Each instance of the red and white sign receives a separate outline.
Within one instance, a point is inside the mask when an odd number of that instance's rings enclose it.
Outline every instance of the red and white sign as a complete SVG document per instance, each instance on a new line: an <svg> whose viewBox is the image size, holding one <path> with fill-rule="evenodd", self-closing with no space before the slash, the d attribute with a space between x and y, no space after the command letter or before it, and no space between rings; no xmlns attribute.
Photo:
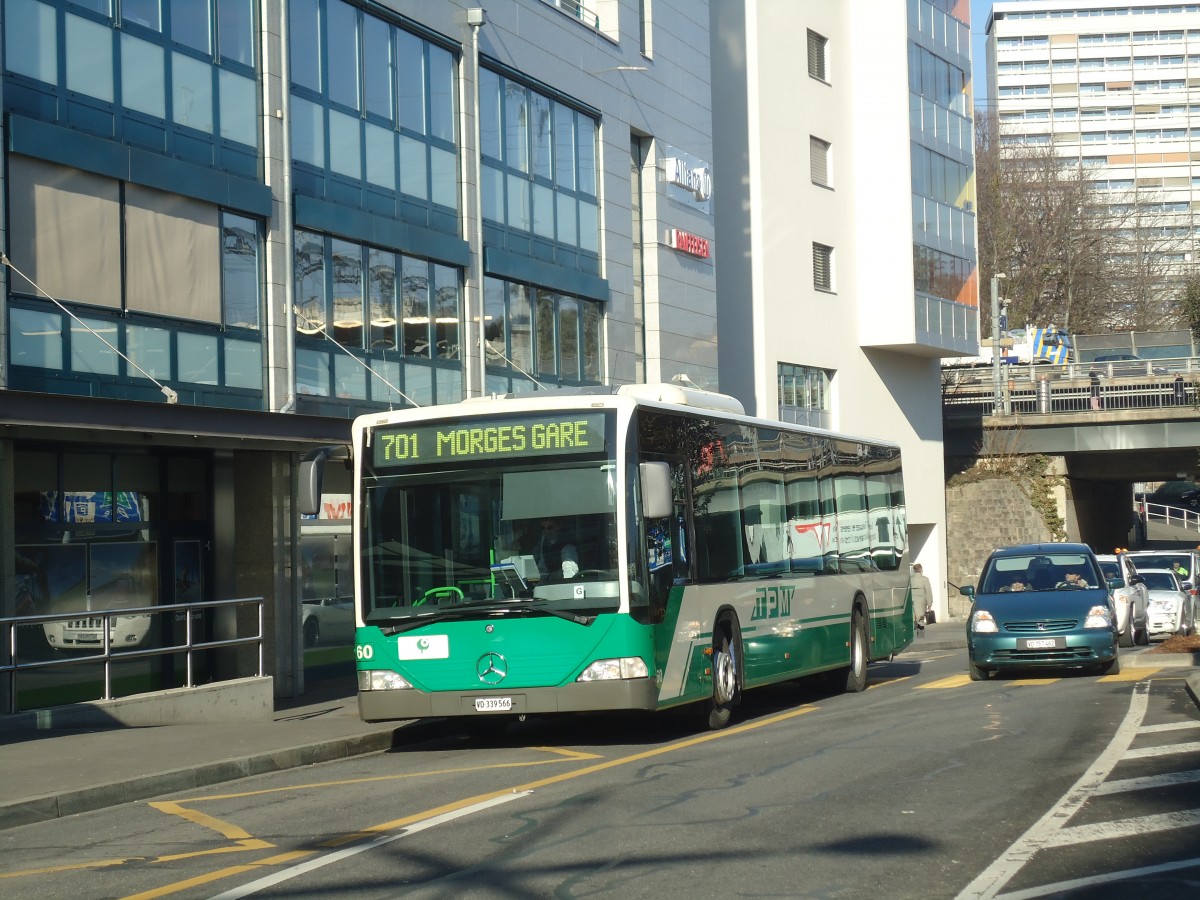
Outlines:
<svg viewBox="0 0 1200 900"><path fill-rule="evenodd" d="M686 254L701 258L709 258L710 254L709 240L694 234L670 227L667 231L667 245Z"/></svg>

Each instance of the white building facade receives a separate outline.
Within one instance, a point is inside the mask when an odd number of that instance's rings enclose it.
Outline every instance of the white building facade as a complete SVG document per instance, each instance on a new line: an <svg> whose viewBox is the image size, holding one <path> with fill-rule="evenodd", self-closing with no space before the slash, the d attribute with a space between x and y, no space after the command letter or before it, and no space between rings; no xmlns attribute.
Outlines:
<svg viewBox="0 0 1200 900"><path fill-rule="evenodd" d="M1062 157L1080 163L1099 190L1113 199L1114 206L1126 208L1135 197L1139 211L1137 219L1117 226L1132 238L1137 225L1137 240L1164 275L1195 257L1196 229L1195 205L1200 199L1200 170L1195 157L1200 137L1200 4L1137 2L1113 0L1006 0L994 4L987 25L988 93L999 124L1001 147L1046 146Z"/></svg>
<svg viewBox="0 0 1200 900"><path fill-rule="evenodd" d="M944 477L939 358L977 352L979 328L976 276L969 9L966 2L911 0L892 3L746 0L713 4L713 106L718 185L745 184L747 192L717 191L719 357L722 388L759 413L901 443L912 562L921 562L933 586L936 612L946 614Z"/></svg>

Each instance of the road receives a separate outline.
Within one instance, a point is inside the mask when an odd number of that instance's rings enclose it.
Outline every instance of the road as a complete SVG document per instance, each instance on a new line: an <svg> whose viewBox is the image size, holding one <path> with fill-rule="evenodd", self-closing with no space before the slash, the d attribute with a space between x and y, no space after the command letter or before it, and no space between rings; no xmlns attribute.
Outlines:
<svg viewBox="0 0 1200 900"><path fill-rule="evenodd" d="M0 832L0 896L49 898L114 897L652 897L716 896L952 898L1111 897L1195 898L1200 884L1200 714L1186 696L1181 671L1127 668L1121 675L1011 678L969 683L963 650L910 656L871 668L871 688L862 695L838 695L814 684L776 686L750 694L732 728L708 733L694 717L550 719L523 723L482 744L437 721L406 726L394 751L277 774Z"/></svg>

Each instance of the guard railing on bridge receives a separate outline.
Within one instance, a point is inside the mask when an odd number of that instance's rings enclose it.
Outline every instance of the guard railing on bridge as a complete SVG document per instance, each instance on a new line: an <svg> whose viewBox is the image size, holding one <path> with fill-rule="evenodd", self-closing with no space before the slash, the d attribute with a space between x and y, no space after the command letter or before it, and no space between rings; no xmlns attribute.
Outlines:
<svg viewBox="0 0 1200 900"><path fill-rule="evenodd" d="M1200 531L1200 513L1190 510L1163 504L1148 502L1143 500L1135 502L1135 510L1146 524L1153 522L1194 531Z"/></svg>
<svg viewBox="0 0 1200 900"><path fill-rule="evenodd" d="M999 388L1001 414L1014 416L1133 409L1197 407L1200 402L1200 358L1183 358L1094 363L1007 365L1002 366ZM997 388L991 367L965 367L945 366L942 371L942 400L944 417L976 417L994 414Z"/></svg>
<svg viewBox="0 0 1200 900"><path fill-rule="evenodd" d="M102 700L113 699L113 668L116 663L182 653L185 658L185 682L187 687L194 687L197 655L205 651L253 645L257 655L256 675L261 677L265 670L263 639L264 629L264 602L262 597L114 609L98 609L66 613L0 618L7 661L0 665L0 676L6 676L10 711L17 711L18 678L20 674L48 670L60 670L100 662L103 666ZM113 647L112 639L118 628L114 620L138 616L168 617L183 626L183 641L178 643L129 649ZM254 607L256 627L255 633L222 639L202 640L195 634L204 610L229 609L236 614L238 607ZM85 618L97 636L96 648L74 649L68 654L52 647L50 658L45 658L44 626L51 623L76 622ZM166 627L154 630L162 637L169 633ZM25 644L20 639L24 630Z"/></svg>

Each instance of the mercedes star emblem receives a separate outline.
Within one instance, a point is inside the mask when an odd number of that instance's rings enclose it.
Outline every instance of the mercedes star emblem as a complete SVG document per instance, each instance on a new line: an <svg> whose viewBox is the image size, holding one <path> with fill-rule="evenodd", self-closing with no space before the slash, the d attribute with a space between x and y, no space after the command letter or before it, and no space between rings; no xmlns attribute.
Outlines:
<svg viewBox="0 0 1200 900"><path fill-rule="evenodd" d="M477 674L481 682L491 685L499 684L507 675L507 663L503 656L493 652L489 652L480 657L476 666Z"/></svg>

